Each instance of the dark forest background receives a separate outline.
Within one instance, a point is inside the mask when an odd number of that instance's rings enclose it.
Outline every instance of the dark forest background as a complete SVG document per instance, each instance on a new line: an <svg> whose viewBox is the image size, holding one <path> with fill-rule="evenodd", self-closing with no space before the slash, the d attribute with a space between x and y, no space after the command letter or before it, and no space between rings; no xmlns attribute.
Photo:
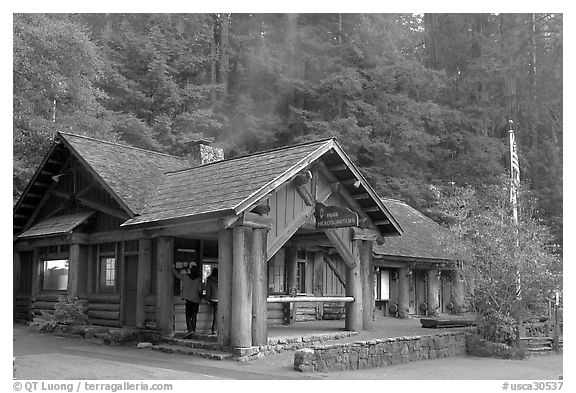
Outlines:
<svg viewBox="0 0 576 393"><path fill-rule="evenodd" d="M229 157L325 137L336 137L381 196L398 198L423 211L433 213L439 189L449 184L477 188L497 183L509 172L508 119L513 119L517 138L522 182L538 203L532 214L553 231L559 244L562 240L562 110L563 14L80 14L14 14L13 19L13 171L13 198L17 199L45 153L56 130L70 132L178 155L186 155L186 142L202 136L214 138Z"/></svg>

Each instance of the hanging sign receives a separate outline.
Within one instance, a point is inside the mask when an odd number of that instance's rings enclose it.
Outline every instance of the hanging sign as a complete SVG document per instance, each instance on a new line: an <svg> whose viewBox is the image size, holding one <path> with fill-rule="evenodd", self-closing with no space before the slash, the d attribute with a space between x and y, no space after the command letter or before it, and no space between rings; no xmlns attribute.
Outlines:
<svg viewBox="0 0 576 393"><path fill-rule="evenodd" d="M326 206L321 203L316 203L315 209L316 227L319 229L358 226L358 215L349 209L337 206Z"/></svg>

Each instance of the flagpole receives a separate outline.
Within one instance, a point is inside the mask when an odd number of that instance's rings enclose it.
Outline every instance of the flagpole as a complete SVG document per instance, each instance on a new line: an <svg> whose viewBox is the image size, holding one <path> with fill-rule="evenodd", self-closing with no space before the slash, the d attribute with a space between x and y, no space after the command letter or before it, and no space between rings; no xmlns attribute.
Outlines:
<svg viewBox="0 0 576 393"><path fill-rule="evenodd" d="M510 200L512 207L512 219L516 234L516 247L519 251L518 214L518 205L517 196L519 183L520 179L519 174L519 163L517 151L517 147L513 128L514 124L513 120L509 120L510 170ZM521 300L521 287L520 268L520 264L517 260L516 281L516 294L517 300Z"/></svg>

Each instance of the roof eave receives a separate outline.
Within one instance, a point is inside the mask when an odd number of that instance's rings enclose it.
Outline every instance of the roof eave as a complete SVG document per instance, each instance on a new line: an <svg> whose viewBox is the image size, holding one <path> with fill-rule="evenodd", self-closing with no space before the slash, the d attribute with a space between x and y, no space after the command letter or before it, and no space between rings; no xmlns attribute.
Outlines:
<svg viewBox="0 0 576 393"><path fill-rule="evenodd" d="M361 183L364 188L378 207L385 215L388 219L397 233L387 234L387 236L398 236L402 234L403 230L399 223L393 216L380 199L380 198L356 166L348 156L343 149L338 143L337 141L334 141L334 148L337 153L340 157L350 169L354 175Z"/></svg>

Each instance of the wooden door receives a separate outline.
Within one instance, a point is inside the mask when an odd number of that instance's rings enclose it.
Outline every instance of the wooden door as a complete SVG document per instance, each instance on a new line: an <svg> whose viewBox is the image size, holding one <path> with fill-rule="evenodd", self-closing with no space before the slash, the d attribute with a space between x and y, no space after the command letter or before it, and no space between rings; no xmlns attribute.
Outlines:
<svg viewBox="0 0 576 393"><path fill-rule="evenodd" d="M126 287L124 305L124 316L125 326L129 326L131 327L136 326L136 313L137 291L138 261L138 256L136 255L125 256L126 275L125 273Z"/></svg>

